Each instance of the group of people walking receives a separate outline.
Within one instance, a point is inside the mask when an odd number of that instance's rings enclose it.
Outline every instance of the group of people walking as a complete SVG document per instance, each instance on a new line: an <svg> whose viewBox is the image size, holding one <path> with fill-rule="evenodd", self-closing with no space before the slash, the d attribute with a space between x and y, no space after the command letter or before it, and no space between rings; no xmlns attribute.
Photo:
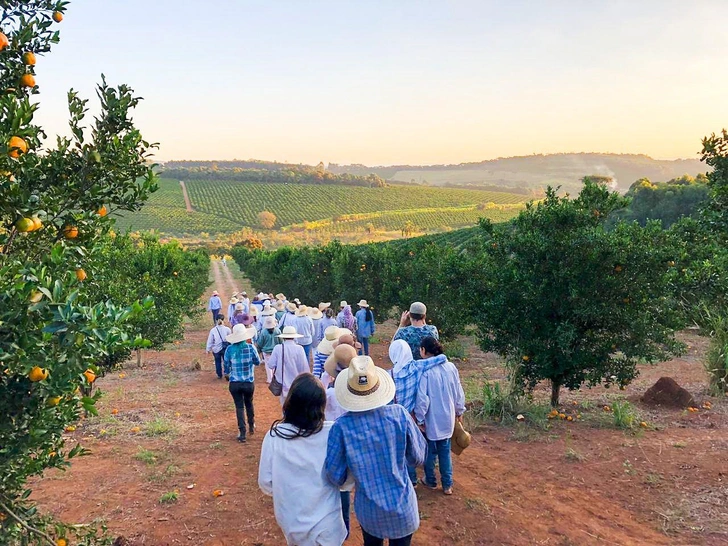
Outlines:
<svg viewBox="0 0 728 546"><path fill-rule="evenodd" d="M426 323L426 305L416 301L403 315L388 350L393 369L387 371L375 365L369 354L369 340L375 333L374 315L365 300L360 300L355 316L346 301L341 301L336 318L328 302L307 308L297 300L288 301L282 293L272 296L259 293L252 302L236 302L230 329L217 314L208 339L207 350L215 355L216 372L230 381L229 389L235 403L240 443L255 432L254 396L254 367L265 363L269 390L281 400L282 418L274 422L264 437L259 468L259 484L262 490L273 497L275 516L290 546L340 546L349 535L350 491L355 490L355 512L362 529L365 544L408 545L419 525L419 511L415 489L418 485L437 490L436 461L443 493L451 496L453 487L451 450L459 454L470 441L461 424L466 403L457 368L446 359L436 327ZM424 465L424 476L418 480L417 468ZM252 310L260 305L259 315L254 318Z"/></svg>

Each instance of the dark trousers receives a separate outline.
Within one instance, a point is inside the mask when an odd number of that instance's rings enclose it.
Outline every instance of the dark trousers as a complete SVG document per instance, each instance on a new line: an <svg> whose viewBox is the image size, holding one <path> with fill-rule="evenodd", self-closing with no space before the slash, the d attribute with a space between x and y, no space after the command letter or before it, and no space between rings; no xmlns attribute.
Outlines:
<svg viewBox="0 0 728 546"><path fill-rule="evenodd" d="M369 337L363 337L358 339L361 344L363 348L358 351L359 356L364 355L369 356Z"/></svg>
<svg viewBox="0 0 728 546"><path fill-rule="evenodd" d="M218 378L222 378L223 374L223 359L225 351L221 351L217 353L213 353L214 360L216 372Z"/></svg>
<svg viewBox="0 0 728 546"><path fill-rule="evenodd" d="M384 539L372 536L362 529L363 536L364 540L364 546L384 546ZM408 536L396 539L389 539L389 546L410 546L413 535L408 535Z"/></svg>
<svg viewBox="0 0 728 546"><path fill-rule="evenodd" d="M254 393L254 383L250 382L229 382L229 390L233 398L236 409L237 422L241 437L245 438L246 434L245 412L247 412L247 423L252 431L255 422L254 417L253 397Z"/></svg>
<svg viewBox="0 0 728 546"><path fill-rule="evenodd" d="M219 309L215 309L211 310L213 321L213 325L216 325L217 323L217 319L220 314L221 310Z"/></svg>
<svg viewBox="0 0 728 546"><path fill-rule="evenodd" d="M347 532L347 537L348 539L350 528L350 497L351 493L348 491L341 491L340 494L342 509L342 515L345 525Z"/></svg>

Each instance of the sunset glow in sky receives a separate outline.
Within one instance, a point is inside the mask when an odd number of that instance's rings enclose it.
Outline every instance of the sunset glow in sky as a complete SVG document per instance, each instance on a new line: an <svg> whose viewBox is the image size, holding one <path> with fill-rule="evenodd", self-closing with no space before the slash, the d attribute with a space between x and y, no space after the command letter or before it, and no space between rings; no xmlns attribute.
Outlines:
<svg viewBox="0 0 728 546"><path fill-rule="evenodd" d="M209 0L202 2L159 0L72 0L60 29L62 42L36 65L42 107L37 119L51 135L66 131L66 92L72 86L94 102L94 87L103 71L110 83L128 83L145 99L135 118L146 139L161 143L158 159L260 159L311 163L420 164L453 163L535 153L588 151L648 154L657 158L696 157L702 137L728 125L728 0L557 1L417 0L256 0Z"/></svg>

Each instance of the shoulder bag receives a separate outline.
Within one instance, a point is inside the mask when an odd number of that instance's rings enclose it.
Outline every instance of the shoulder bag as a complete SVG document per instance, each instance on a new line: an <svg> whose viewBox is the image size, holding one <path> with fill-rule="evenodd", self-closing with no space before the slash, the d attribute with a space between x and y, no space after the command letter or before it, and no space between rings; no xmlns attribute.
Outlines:
<svg viewBox="0 0 728 546"><path fill-rule="evenodd" d="M269 391L275 396L281 396L283 387L282 381L278 381L275 374L277 367L274 370L272 379L268 386ZM281 379L283 380L284 369L285 359L285 340L281 345L282 351L281 370L282 368Z"/></svg>
<svg viewBox="0 0 728 546"><path fill-rule="evenodd" d="M222 349L216 354L223 353L227 350L226 349L230 346L230 344L220 333L219 328L217 325L215 328L222 343Z"/></svg>

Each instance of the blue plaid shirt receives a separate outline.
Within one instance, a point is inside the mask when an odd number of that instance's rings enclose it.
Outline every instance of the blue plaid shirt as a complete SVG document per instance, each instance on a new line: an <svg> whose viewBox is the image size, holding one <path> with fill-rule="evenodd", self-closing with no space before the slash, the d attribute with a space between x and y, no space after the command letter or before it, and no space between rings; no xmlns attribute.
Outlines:
<svg viewBox="0 0 728 546"><path fill-rule="evenodd" d="M446 355L439 355L425 359L411 361L396 372L392 370L391 374L394 380L396 388L396 393L394 402L403 406L409 412L413 412L415 407L419 382L424 372L434 367L443 365L447 360Z"/></svg>
<svg viewBox="0 0 728 546"><path fill-rule="evenodd" d="M407 472L407 465L418 466L424 463L426 448L426 441L412 419L403 407L397 404L384 406L364 412L348 412L337 419L330 431L324 468L330 481L337 486L343 485L349 472L356 484L355 511L358 520L364 530L375 537L395 539L407 536L415 532L419 526L419 518L417 498Z"/></svg>
<svg viewBox="0 0 728 546"><path fill-rule="evenodd" d="M229 376L230 382L254 382L254 366L260 365L260 358L255 348L249 343L243 341L229 346L226 350L224 357L224 373Z"/></svg>
<svg viewBox="0 0 728 546"><path fill-rule="evenodd" d="M393 341L401 339L408 343L411 349L414 360L419 360L422 358L420 354L420 344L422 339L429 336L439 340L439 333L437 329L434 325L427 324L421 327L409 326L398 329L393 338Z"/></svg>

